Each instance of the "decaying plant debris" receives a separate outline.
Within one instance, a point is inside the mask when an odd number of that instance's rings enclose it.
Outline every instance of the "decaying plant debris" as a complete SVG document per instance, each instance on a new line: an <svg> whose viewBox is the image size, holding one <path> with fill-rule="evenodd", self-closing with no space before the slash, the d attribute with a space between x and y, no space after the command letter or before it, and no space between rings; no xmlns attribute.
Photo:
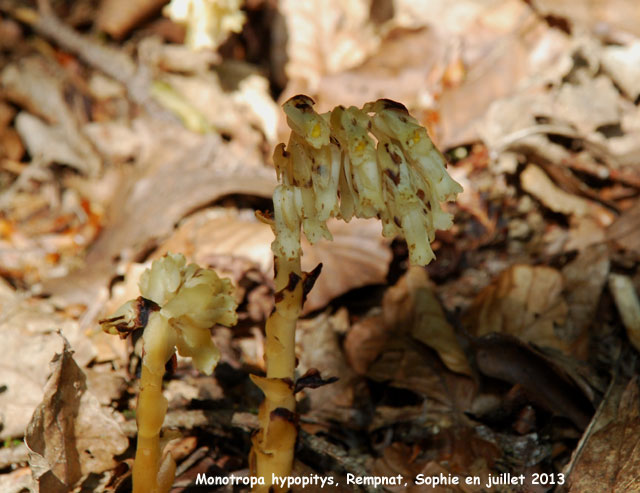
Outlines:
<svg viewBox="0 0 640 493"><path fill-rule="evenodd" d="M463 0L453 3L430 0L270 1L220 2L230 22L201 25L186 16L176 22L162 14L169 1L0 1L0 327L5 355L0 370L0 491L128 492L135 446L136 375L142 365L141 339L123 340L102 333L97 322L137 295L138 278L153 261L173 251L232 280L238 309L238 326L211 330L221 360L212 376L198 374L189 360L181 359L163 382L168 406L163 435L177 464L174 492L193 489L197 476L248 475L247 458L261 396L247 376L264 373L264 324L273 308L273 265L270 227L256 220L254 211L268 211L276 182L271 150L289 135L279 105L295 94L310 94L319 113L383 98L401 101L428 131L449 162L447 171L464 189L456 202L442 205L455 219L451 231L437 233L432 246L438 260L425 268L410 267L406 243L384 239L378 221L326 222L334 241L303 245L302 270L309 271L322 262L324 272L309 295L296 340L299 376L339 377L333 384L297 392L300 430L293 475L333 477L336 491L373 491L367 486L346 485L346 476L404 476L410 483L388 491L426 491L412 480L419 474L487 478L504 473L527 477L520 490L498 484L487 491L631 491L639 488L637 357L640 338L640 106L640 13L634 1ZM536 474L554 475L556 484L532 484ZM478 491L462 484L448 491ZM213 43L195 52L196 40Z"/></svg>

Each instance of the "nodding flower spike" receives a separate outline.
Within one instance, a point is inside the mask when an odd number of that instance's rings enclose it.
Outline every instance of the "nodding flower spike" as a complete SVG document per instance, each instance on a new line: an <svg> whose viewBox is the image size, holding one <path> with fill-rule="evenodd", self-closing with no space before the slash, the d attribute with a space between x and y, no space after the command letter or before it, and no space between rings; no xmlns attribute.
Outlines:
<svg viewBox="0 0 640 493"><path fill-rule="evenodd" d="M440 202L454 200L463 188L448 175L444 157L433 144L426 131L408 112L402 104L386 99L365 104L362 108L338 106L325 115L314 112L312 98L298 94L283 105L292 132L287 146L280 144L274 152L274 160L281 184L274 195L276 241L273 246L275 255L285 254L289 257L300 250L300 225L311 243L331 236L324 222L331 216L349 221L353 216L365 218L378 217L382 220L384 237L402 235L407 240L411 264L425 265L435 258L430 246L437 229L448 229L452 224L451 215L442 210Z"/></svg>

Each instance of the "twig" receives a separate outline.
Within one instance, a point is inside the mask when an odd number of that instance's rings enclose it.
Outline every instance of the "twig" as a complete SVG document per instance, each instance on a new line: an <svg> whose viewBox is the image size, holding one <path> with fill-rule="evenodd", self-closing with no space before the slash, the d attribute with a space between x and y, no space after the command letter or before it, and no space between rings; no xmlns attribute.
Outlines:
<svg viewBox="0 0 640 493"><path fill-rule="evenodd" d="M77 55L88 64L120 82L125 86L132 101L144 107L152 116L177 121L174 116L160 107L152 98L150 92L152 78L149 68L143 65L137 65L128 55L113 47L99 43L88 37L81 35L58 19L51 11L46 2L42 2L41 11L23 7L17 7L11 1L3 0L0 4L0 11L4 12L20 22L29 25L35 32L52 41L66 50Z"/></svg>
<svg viewBox="0 0 640 493"><path fill-rule="evenodd" d="M26 464L28 461L28 449L24 442L23 442L18 445L10 447L4 447L0 449L0 469L4 469L16 464Z"/></svg>

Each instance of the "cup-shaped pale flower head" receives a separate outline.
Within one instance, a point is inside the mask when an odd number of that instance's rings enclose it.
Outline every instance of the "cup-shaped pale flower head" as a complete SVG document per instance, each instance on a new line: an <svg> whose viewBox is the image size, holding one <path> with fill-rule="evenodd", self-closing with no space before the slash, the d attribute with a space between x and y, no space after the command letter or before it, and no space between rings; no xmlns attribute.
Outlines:
<svg viewBox="0 0 640 493"><path fill-rule="evenodd" d="M349 221L353 216L364 218L378 217L383 222L383 235L387 237L402 236L407 239L411 264L426 265L435 257L430 245L437 229L449 229L453 218L441 208L441 202L454 200L463 188L448 175L444 157L436 148L426 132L401 104L385 99L365 104L362 108L338 106L329 113L319 114L314 111L312 98L300 95L292 98L283 105L292 132L287 147L280 143L274 154L274 160L281 184L274 194L276 240L273 251L292 255L299 252L300 225L311 243L321 238L332 238L324 222L331 216Z"/></svg>
<svg viewBox="0 0 640 493"><path fill-rule="evenodd" d="M154 334L162 334L172 353L174 345L181 356L192 357L195 366L206 374L211 374L220 357L219 351L212 341L210 330L215 324L234 325L237 321L236 309L237 304L233 295L233 287L229 279L221 279L212 269L204 269L194 264L187 265L184 255L170 253L159 259L154 261L151 267L143 272L139 282L141 297L126 303L111 317L100 322L104 330L111 333L123 333L125 328L129 330L147 326L146 320L150 317L154 317ZM144 331L145 345L158 343L147 339L153 336ZM156 328L158 324L163 325L162 330Z"/></svg>

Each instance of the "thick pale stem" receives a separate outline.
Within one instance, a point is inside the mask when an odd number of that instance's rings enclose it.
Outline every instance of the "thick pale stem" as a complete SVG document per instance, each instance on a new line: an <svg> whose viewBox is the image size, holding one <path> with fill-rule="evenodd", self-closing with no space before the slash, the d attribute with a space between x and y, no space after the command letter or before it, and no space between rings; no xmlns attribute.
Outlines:
<svg viewBox="0 0 640 493"><path fill-rule="evenodd" d="M275 305L275 310L269 318L266 327L266 334L267 354L266 358L267 378L288 378L293 380L294 376L296 356L294 347L295 343L295 329L302 307L303 297L302 274L300 256L290 259L277 258L277 271L275 279L275 288L278 295Z"/></svg>
<svg viewBox="0 0 640 493"><path fill-rule="evenodd" d="M297 430L294 418L296 405L293 382L296 363L295 348L295 328L303 303L303 277L300 264L300 256L290 259L276 258L276 300L275 309L266 324L266 355L267 379L261 384L255 380L265 393L265 399L261 405L259 415L260 429L253 438L253 448L251 454L252 469L255 475L264 478L265 485L257 485L255 492L267 492L272 484L272 476L284 477L291 474ZM274 486L274 492L285 491Z"/></svg>
<svg viewBox="0 0 640 493"><path fill-rule="evenodd" d="M145 352L143 361L137 410L138 437L136 454L133 469L133 493L167 493L171 488L174 478L170 471L174 469L172 459L168 458L169 464L162 464L162 453L160 445L160 433L167 408L167 402L162 393L162 381L165 372L164 368L173 348L170 329L165 319L156 313L152 313L144 333L145 343ZM163 474L159 474L162 465Z"/></svg>

